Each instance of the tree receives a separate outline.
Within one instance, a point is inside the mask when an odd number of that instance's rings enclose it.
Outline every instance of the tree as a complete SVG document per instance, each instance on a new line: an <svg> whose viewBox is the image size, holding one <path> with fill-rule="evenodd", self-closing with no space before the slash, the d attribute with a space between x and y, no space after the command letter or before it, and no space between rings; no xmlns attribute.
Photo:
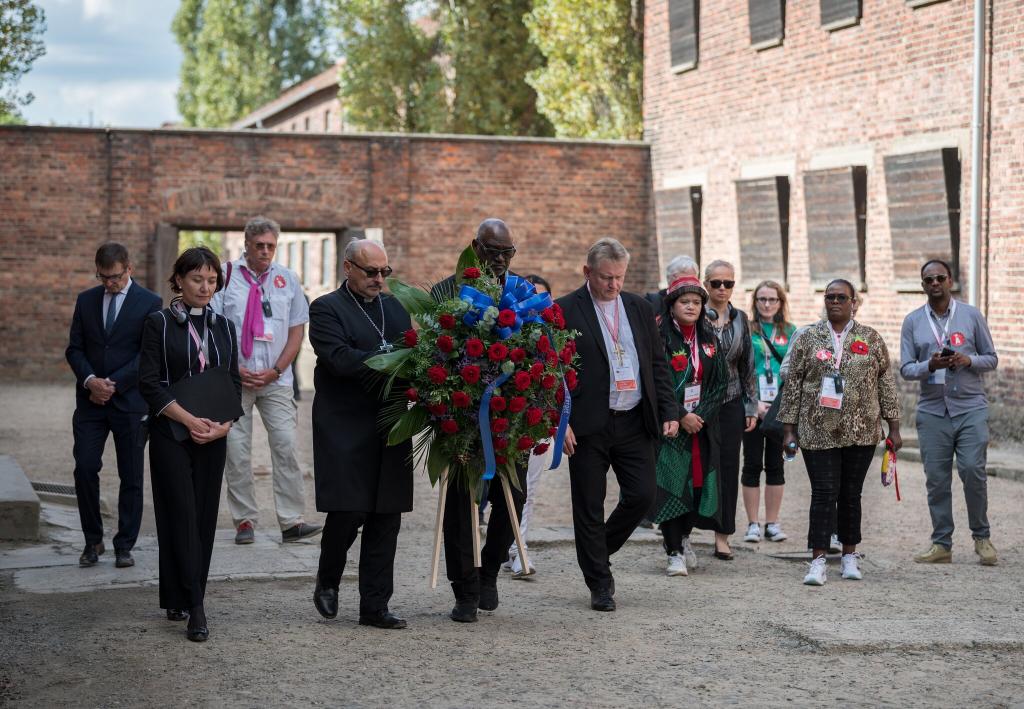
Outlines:
<svg viewBox="0 0 1024 709"><path fill-rule="evenodd" d="M418 3L408 0L334 0L332 17L340 31L339 44L345 60L340 72L340 97L347 122L359 129L410 132L436 132L445 129L446 105L441 67L436 60L438 48L436 37L431 37L411 19Z"/></svg>
<svg viewBox="0 0 1024 709"><path fill-rule="evenodd" d="M46 52L41 36L45 29L45 12L29 0L0 0L0 124L18 122L22 119L17 107L29 104L35 97L30 93L20 97L16 91L16 86L21 77L29 71L33 62Z"/></svg>
<svg viewBox="0 0 1024 709"><path fill-rule="evenodd" d="M552 123L559 137L637 139L642 136L643 0L537 0L525 20L532 41L546 57L546 65L529 72L526 80L537 92L539 109Z"/></svg>
<svg viewBox="0 0 1024 709"><path fill-rule="evenodd" d="M323 0L183 0L171 27L184 55L180 73L178 107L187 125L215 127L226 126L279 95L284 88L322 72L329 64L326 52Z"/></svg>

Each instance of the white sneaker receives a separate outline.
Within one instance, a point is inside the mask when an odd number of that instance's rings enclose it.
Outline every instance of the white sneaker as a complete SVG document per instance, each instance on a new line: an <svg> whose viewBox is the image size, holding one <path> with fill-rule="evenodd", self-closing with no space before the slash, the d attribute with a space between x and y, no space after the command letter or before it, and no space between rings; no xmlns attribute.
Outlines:
<svg viewBox="0 0 1024 709"><path fill-rule="evenodd" d="M830 539L829 546L829 552L834 554L842 552L842 545L839 540L837 534L833 534Z"/></svg>
<svg viewBox="0 0 1024 709"><path fill-rule="evenodd" d="M809 565L809 571L805 576L803 581L804 585L821 586L825 585L827 579L826 570L826 560L825 556L819 556L812 561Z"/></svg>
<svg viewBox="0 0 1024 709"><path fill-rule="evenodd" d="M689 537L685 537L682 543L684 560L687 568L690 569L698 569L698 558L692 547Z"/></svg>
<svg viewBox="0 0 1024 709"><path fill-rule="evenodd" d="M841 576L843 579L856 580L863 580L863 574L859 566L859 561L862 555L854 551L854 553L844 554L841 558Z"/></svg>
<svg viewBox="0 0 1024 709"><path fill-rule="evenodd" d="M743 540L746 542L758 543L762 541L762 537L760 527L757 522L750 522Z"/></svg>
<svg viewBox="0 0 1024 709"><path fill-rule="evenodd" d="M688 574L685 557L677 552L668 556L668 562L666 572L669 577L679 576L687 576Z"/></svg>
<svg viewBox="0 0 1024 709"><path fill-rule="evenodd" d="M536 569L531 560L528 571L524 571L521 559L518 554L512 559L511 570L513 577L524 577L536 573Z"/></svg>
<svg viewBox="0 0 1024 709"><path fill-rule="evenodd" d="M778 523L768 523L766 526L764 536L766 540L774 542L780 542L785 540L788 538Z"/></svg>

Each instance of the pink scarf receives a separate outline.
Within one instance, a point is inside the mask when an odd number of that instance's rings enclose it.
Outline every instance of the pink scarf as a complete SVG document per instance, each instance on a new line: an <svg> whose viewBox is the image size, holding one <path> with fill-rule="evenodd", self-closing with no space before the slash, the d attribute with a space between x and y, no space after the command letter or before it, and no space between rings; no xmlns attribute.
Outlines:
<svg viewBox="0 0 1024 709"><path fill-rule="evenodd" d="M241 352L243 357L247 359L252 355L254 339L264 336L264 325L261 300L261 291L260 286L269 274L269 269L259 277L258 281L253 279L246 267L243 266L239 269L250 287L242 326L241 341Z"/></svg>

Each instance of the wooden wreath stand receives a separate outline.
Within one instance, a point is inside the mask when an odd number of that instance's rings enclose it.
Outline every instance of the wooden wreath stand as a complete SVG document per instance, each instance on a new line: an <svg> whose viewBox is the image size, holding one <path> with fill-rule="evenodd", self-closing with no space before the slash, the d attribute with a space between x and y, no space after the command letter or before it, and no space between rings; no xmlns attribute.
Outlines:
<svg viewBox="0 0 1024 709"><path fill-rule="evenodd" d="M430 588L435 589L437 585L443 530L443 523L447 492L449 482L447 469L441 476L439 483L439 497L435 524L430 583ZM529 575L531 568L527 554L527 549L521 535L519 521L515 508L510 484L507 478L499 473L495 476L500 479L512 528L519 555L525 575ZM478 568L482 565L481 560L481 542L479 522L479 507L475 496L471 496L469 513L471 520L474 566Z"/></svg>

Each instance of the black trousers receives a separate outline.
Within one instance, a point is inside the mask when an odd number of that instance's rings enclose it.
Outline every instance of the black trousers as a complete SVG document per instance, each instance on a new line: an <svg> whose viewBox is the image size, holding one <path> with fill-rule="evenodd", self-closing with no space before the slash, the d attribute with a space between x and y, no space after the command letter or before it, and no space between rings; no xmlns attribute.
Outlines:
<svg viewBox="0 0 1024 709"><path fill-rule="evenodd" d="M474 565L473 550L473 526L479 522L470 515L470 492L455 484L449 485L446 497L443 526L446 572L456 599L460 602L473 602L479 599L481 579L491 585L495 582L500 566L508 557L508 550L514 539L514 532L509 517L503 486L496 477L487 487L486 498L491 507L485 542L481 550L481 566L478 570ZM516 469L522 491L512 485L511 490L517 518L520 519L526 495L526 474L524 469Z"/></svg>
<svg viewBox="0 0 1024 709"><path fill-rule="evenodd" d="M741 478L741 484L745 487L759 487L762 469L765 472L765 485L784 485L783 450L781 444L763 434L761 428L761 420L752 432L743 432L743 464Z"/></svg>
<svg viewBox="0 0 1024 709"><path fill-rule="evenodd" d="M131 550L136 542L140 527L143 508L144 442L141 435L141 414L121 411L108 402L105 406L94 406L76 409L73 416L74 456L75 462L74 479L81 524L87 544L99 544L104 535L100 506L99 475L102 465L102 457L108 434L113 433L120 483L118 501L118 530L112 541L115 550Z"/></svg>
<svg viewBox="0 0 1024 709"><path fill-rule="evenodd" d="M226 453L226 437L201 445L191 441L177 442L164 423L157 422L150 437L150 466L159 549L159 585L160 607L186 609L203 604L215 537Z"/></svg>
<svg viewBox="0 0 1024 709"><path fill-rule="evenodd" d="M743 442L745 423L745 411L741 396L723 404L719 413L720 439L720 492L723 501L721 525L714 531L728 535L736 533L735 520L739 483L740 461L740 449Z"/></svg>
<svg viewBox="0 0 1024 709"><path fill-rule="evenodd" d="M642 412L639 406L627 412L611 412L603 431L577 438L576 451L569 459L573 519L577 559L588 587L592 590L606 589L612 582L610 556L620 549L653 504L656 490L655 459L656 441L650 437L645 427ZM605 521L604 510L609 465L615 473L621 493L618 504Z"/></svg>
<svg viewBox="0 0 1024 709"><path fill-rule="evenodd" d="M831 534L836 531L842 544L855 545L861 543L861 494L866 475L875 451L875 446L868 445L818 450L802 450L811 486L811 499L809 515L808 546L812 549L828 549Z"/></svg>
<svg viewBox="0 0 1024 709"><path fill-rule="evenodd" d="M354 542L360 527L362 527L362 538L360 543L359 572L360 614L369 614L388 609L388 604L393 592L393 575L398 536L401 524L401 513L354 512L350 511L328 511L321 539L321 551L318 574L322 586L338 589L347 560L347 554Z"/></svg>
<svg viewBox="0 0 1024 709"><path fill-rule="evenodd" d="M691 534L699 515L692 509L685 514L664 522L659 525L663 535L663 544L667 554L682 553L682 540ZM694 488L693 505L695 509L699 508L700 501L703 488Z"/></svg>

